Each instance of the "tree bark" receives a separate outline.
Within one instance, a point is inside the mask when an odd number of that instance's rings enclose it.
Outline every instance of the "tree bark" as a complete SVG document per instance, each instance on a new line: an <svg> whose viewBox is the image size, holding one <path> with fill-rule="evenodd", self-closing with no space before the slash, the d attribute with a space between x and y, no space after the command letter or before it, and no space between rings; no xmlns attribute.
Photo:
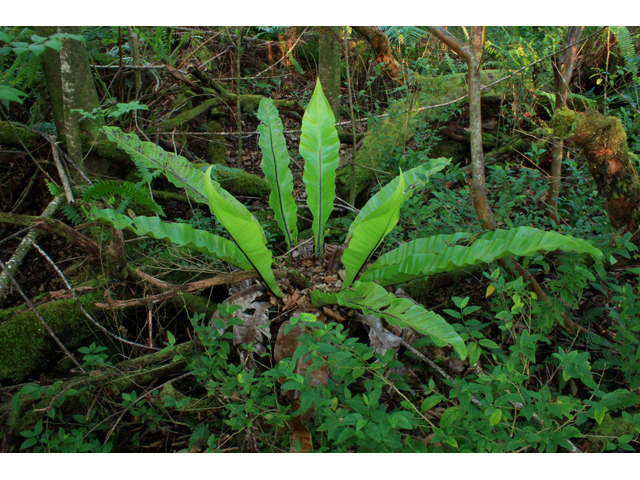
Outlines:
<svg viewBox="0 0 640 480"><path fill-rule="evenodd" d="M66 56L70 69L70 80L73 86L75 98L72 108L90 111L100 106L100 102L97 94L84 43L67 38L63 40L63 47L66 51ZM61 53L52 49L46 49L41 56L51 103L54 120L59 136L65 135L65 122L63 100L61 62ZM50 27L35 27L35 32L41 36L47 36L57 33L66 33L76 35L80 34L80 27ZM86 118L80 124L80 129L95 138L100 123Z"/></svg>
<svg viewBox="0 0 640 480"><path fill-rule="evenodd" d="M394 57L388 37L375 26L352 26L351 28L357 33L367 39L372 46L377 56L377 61L385 66L386 70L392 79L396 80L400 80L401 76L401 69Z"/></svg>
<svg viewBox="0 0 640 480"><path fill-rule="evenodd" d="M331 107L336 122L340 122L340 77L341 55L341 45L338 39L340 31L340 27L321 27L319 43L319 78L325 95Z"/></svg>
<svg viewBox="0 0 640 480"><path fill-rule="evenodd" d="M571 26L568 31L566 43L567 47L563 52L559 60L557 57L553 59L554 69L553 71L556 94L556 105L555 109L559 110L567 107L567 99L569 87L573 69L578 50L578 45L571 45L580 40L584 26ZM564 145L561 139L553 144L551 148L552 156L551 176L549 184L549 200L548 204L549 215L558 226L561 222L557 213L557 198L560 194L561 178L561 170L562 166Z"/></svg>
<svg viewBox="0 0 640 480"><path fill-rule="evenodd" d="M486 192L485 171L483 153L481 107L481 92L480 73L484 42L484 27L472 27L469 69L469 101L470 117L471 151L472 162L471 166L472 174L471 195L474 207L482 226L487 230L495 230L495 223L492 211L487 199Z"/></svg>

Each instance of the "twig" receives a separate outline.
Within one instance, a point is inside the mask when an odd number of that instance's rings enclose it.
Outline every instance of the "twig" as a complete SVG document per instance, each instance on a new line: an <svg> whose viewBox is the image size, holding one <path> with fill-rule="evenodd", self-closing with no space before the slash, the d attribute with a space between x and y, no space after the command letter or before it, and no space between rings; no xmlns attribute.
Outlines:
<svg viewBox="0 0 640 480"><path fill-rule="evenodd" d="M60 276L71 293L74 299L83 313L91 322L94 325L103 332L108 335L117 340L130 345L153 350L160 350L160 349L129 341L114 334L104 327L88 313L77 297L74 291L65 276L51 259L33 240L28 240L52 266Z"/></svg>
<svg viewBox="0 0 640 480"><path fill-rule="evenodd" d="M19 285L10 273L7 266L0 259L0 267L19 293L23 298L29 307L35 314L50 335L60 347L63 351L76 365L82 373L86 373L83 367L59 339L26 295L22 290Z"/></svg>
<svg viewBox="0 0 640 480"><path fill-rule="evenodd" d="M23 191L21 195L12 208L11 213L17 212L26 199L28 198L31 191L35 185L40 173L40 170L36 169L34 173L30 179L28 185Z"/></svg>
<svg viewBox="0 0 640 480"><path fill-rule="evenodd" d="M31 230L23 240L16 250L14 254L7 263L7 272L0 274L0 299L6 295L10 282L9 277L19 266L29 251L30 245L30 240L35 240L41 231L37 228L32 228ZM60 205L65 199L65 195L59 195L51 202L43 212L41 216L43 218L47 218L52 217Z"/></svg>
<svg viewBox="0 0 640 480"><path fill-rule="evenodd" d="M11 239L26 233L32 229L36 227L34 226L29 226L7 237L0 240L0 244L5 242Z"/></svg>
<svg viewBox="0 0 640 480"><path fill-rule="evenodd" d="M51 145L54 162L58 171L60 179L63 185L67 201L70 205L73 205L75 201L71 188L70 184L65 172L58 153L58 146L53 137L43 134L47 139Z"/></svg>
<svg viewBox="0 0 640 480"><path fill-rule="evenodd" d="M107 303L95 303L97 307L105 309L114 309L135 306L153 304L168 300L180 293L186 293L207 288L214 286L239 282L244 280L261 279L258 271L252 270L250 271L241 271L228 274L223 274L207 279L189 283L179 286L173 286L171 289L156 295L148 296L143 298L117 301L111 301ZM283 270L274 271L275 277L282 278L286 276ZM140 276L146 280L147 278ZM153 279L159 282L159 280Z"/></svg>

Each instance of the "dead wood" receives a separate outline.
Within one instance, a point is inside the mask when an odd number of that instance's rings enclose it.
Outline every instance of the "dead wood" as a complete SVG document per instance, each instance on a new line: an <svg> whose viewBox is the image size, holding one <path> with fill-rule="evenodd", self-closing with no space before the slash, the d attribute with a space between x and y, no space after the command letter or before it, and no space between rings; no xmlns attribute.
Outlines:
<svg viewBox="0 0 640 480"><path fill-rule="evenodd" d="M35 240L41 231L37 228L33 228L27 235L6 265L7 271L0 274L0 298L3 298L7 293L10 282L9 275L14 275L31 246L30 240ZM50 219L57 210L59 206L65 199L65 195L59 195L47 206L40 217L33 217L39 219ZM17 216L14 215L0 213L0 222L4 222L3 217L9 215L9 218Z"/></svg>
<svg viewBox="0 0 640 480"><path fill-rule="evenodd" d="M385 66L385 69L389 74L392 79L401 81L401 70L399 64L394 58L393 53L388 37L375 26L352 26L351 28L357 33L365 38L372 46L376 54L376 60Z"/></svg>
<svg viewBox="0 0 640 480"><path fill-rule="evenodd" d="M72 228L63 222L53 218L42 216L19 215L0 212L0 223L5 223L22 226L31 227L35 227L41 231L45 231L51 234L59 235L67 240L67 241L76 245L84 250L93 257L99 258L101 252L100 248L92 239ZM62 195L63 200L65 195Z"/></svg>
<svg viewBox="0 0 640 480"><path fill-rule="evenodd" d="M629 151L626 133L619 118L606 116L589 108L584 114L564 109L555 112L551 122L556 134L582 148L591 174L599 194L605 198L607 212L612 226L616 231L614 238L629 231L633 233L632 241L636 243L640 242L640 234L638 230L640 226L640 182Z"/></svg>

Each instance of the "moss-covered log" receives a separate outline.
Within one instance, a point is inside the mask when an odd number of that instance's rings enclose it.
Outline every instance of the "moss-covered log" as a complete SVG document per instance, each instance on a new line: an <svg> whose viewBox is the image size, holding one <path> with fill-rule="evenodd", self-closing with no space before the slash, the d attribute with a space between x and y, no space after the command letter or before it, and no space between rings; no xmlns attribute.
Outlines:
<svg viewBox="0 0 640 480"><path fill-rule="evenodd" d="M45 143L44 139L39 135L24 127L12 124L5 121L0 121L0 146L7 147L23 148L23 145L29 148L34 148Z"/></svg>
<svg viewBox="0 0 640 480"><path fill-rule="evenodd" d="M425 116L441 114L442 108L419 110L422 108L445 103L464 96L468 93L467 74L456 74L447 76L418 79L419 89L412 97L398 102L390 109L389 116L373 126L365 138L356 156L356 193L359 194L375 181L377 174L376 170L381 170L384 162L388 160L394 149L402 147L414 136L419 125L425 122ZM344 166L337 175L342 198L349 198L350 183L350 168ZM482 71L481 81L483 85L487 85L509 74L508 72L496 71ZM482 91L484 96L489 97L501 96L506 93L507 81Z"/></svg>
<svg viewBox="0 0 640 480"><path fill-rule="evenodd" d="M582 148L592 176L599 192L606 200L607 212L611 223L617 233L636 232L640 224L640 182L632 160L635 155L629 151L626 134L620 120L615 117L607 117L594 110L579 113L566 109L556 111L552 120L552 126L556 135L569 141ZM637 243L640 239L640 234L636 234L632 240Z"/></svg>
<svg viewBox="0 0 640 480"><path fill-rule="evenodd" d="M27 309L19 313L17 308L0 311L0 380L8 380L14 382L21 382L51 362L58 348L56 344L51 338L33 311ZM76 301L72 299L64 299L49 303L38 308L40 314L58 337L68 349L73 349L82 345L91 334L92 330L88 325L88 321ZM92 293L82 296L79 300L89 313L96 310L94 304L98 299L98 293Z"/></svg>
<svg viewBox="0 0 640 480"><path fill-rule="evenodd" d="M93 371L86 375L63 382L57 392L64 392L71 388L78 390L84 386L93 385L103 388L103 395L109 395L119 397L121 392L146 386L164 376L183 370L187 363L188 359L194 352L195 346L194 342L190 341L180 345L169 351L162 351L118 363L113 367L100 371ZM13 432L18 432L25 429L32 428L35 423L46 414L54 396L50 394L45 394L38 398L22 398L16 411L11 400L4 402L0 405L0 425L4 424Z"/></svg>

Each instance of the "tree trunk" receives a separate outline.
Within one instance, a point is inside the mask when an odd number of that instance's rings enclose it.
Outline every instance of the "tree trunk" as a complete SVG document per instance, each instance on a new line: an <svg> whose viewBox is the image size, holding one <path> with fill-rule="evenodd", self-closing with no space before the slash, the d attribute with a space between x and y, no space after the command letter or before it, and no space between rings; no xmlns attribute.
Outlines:
<svg viewBox="0 0 640 480"><path fill-rule="evenodd" d="M74 105L72 108L90 111L100 106L100 102L97 94L84 43L75 40L65 39L63 45L70 68L72 82L75 93ZM52 49L46 49L41 56L52 107L53 116L59 136L65 135L65 127L61 70L60 53ZM80 34L80 27L35 27L36 34L43 36L59 33L66 33L76 35ZM99 122L86 119L80 123L80 129L95 138Z"/></svg>
<svg viewBox="0 0 640 480"><path fill-rule="evenodd" d="M471 166L472 176L470 192L473 204L483 228L490 230L495 230L495 223L492 212L486 197L486 189L483 154L481 110L481 66L485 31L484 27L473 27L471 35L471 46L465 46L455 37L442 27L426 27L430 32L448 46L467 63L469 74L469 99L471 154Z"/></svg>
<svg viewBox="0 0 640 480"><path fill-rule="evenodd" d="M43 67L51 100L53 116L59 138L65 137L69 156L81 171L85 172L82 148L81 131L93 139L97 137L100 121L90 119L86 119L80 122L80 115L72 110L79 109L89 112L100 106L84 43L70 38L63 38L60 52L48 48L42 55ZM35 27L37 35L46 36L56 33L76 35L81 35L80 27ZM77 182L83 182L82 175L73 171L73 176Z"/></svg>
<svg viewBox="0 0 640 480"><path fill-rule="evenodd" d="M340 77L341 55L341 45L339 41L340 27L321 27L319 43L319 77L323 91L331 107L336 122L340 122Z"/></svg>
<svg viewBox="0 0 640 480"><path fill-rule="evenodd" d="M640 243L640 233L636 233L640 225L640 183L628 149L626 133L619 119L605 116L594 110L579 113L566 109L555 112L552 122L555 134L581 147L598 190L605 197L607 211L610 221L617 234L633 232L632 242Z"/></svg>
<svg viewBox="0 0 640 480"><path fill-rule="evenodd" d="M584 26L571 26L569 29L566 42L567 48L564 50L560 59L556 58L553 59L554 67L554 80L556 92L556 110L566 108L569 85L578 49L578 45L571 45L580 40ZM560 194L561 178L561 173L564 145L560 139L551 146L552 158L551 177L549 187L549 200L548 204L549 214L554 222L559 225L561 222L557 214L557 198Z"/></svg>
<svg viewBox="0 0 640 480"><path fill-rule="evenodd" d="M400 67L394 57L388 37L375 26L352 26L351 28L357 33L367 39L373 47L377 57L377 61L385 66L386 70L392 79L397 80L401 79L401 72Z"/></svg>
<svg viewBox="0 0 640 480"><path fill-rule="evenodd" d="M470 120L472 171L471 196L475 210L484 229L489 230L495 230L495 223L491 209L487 201L482 136L481 105L481 93L480 72L484 42L484 27L472 27L469 69L469 98Z"/></svg>

